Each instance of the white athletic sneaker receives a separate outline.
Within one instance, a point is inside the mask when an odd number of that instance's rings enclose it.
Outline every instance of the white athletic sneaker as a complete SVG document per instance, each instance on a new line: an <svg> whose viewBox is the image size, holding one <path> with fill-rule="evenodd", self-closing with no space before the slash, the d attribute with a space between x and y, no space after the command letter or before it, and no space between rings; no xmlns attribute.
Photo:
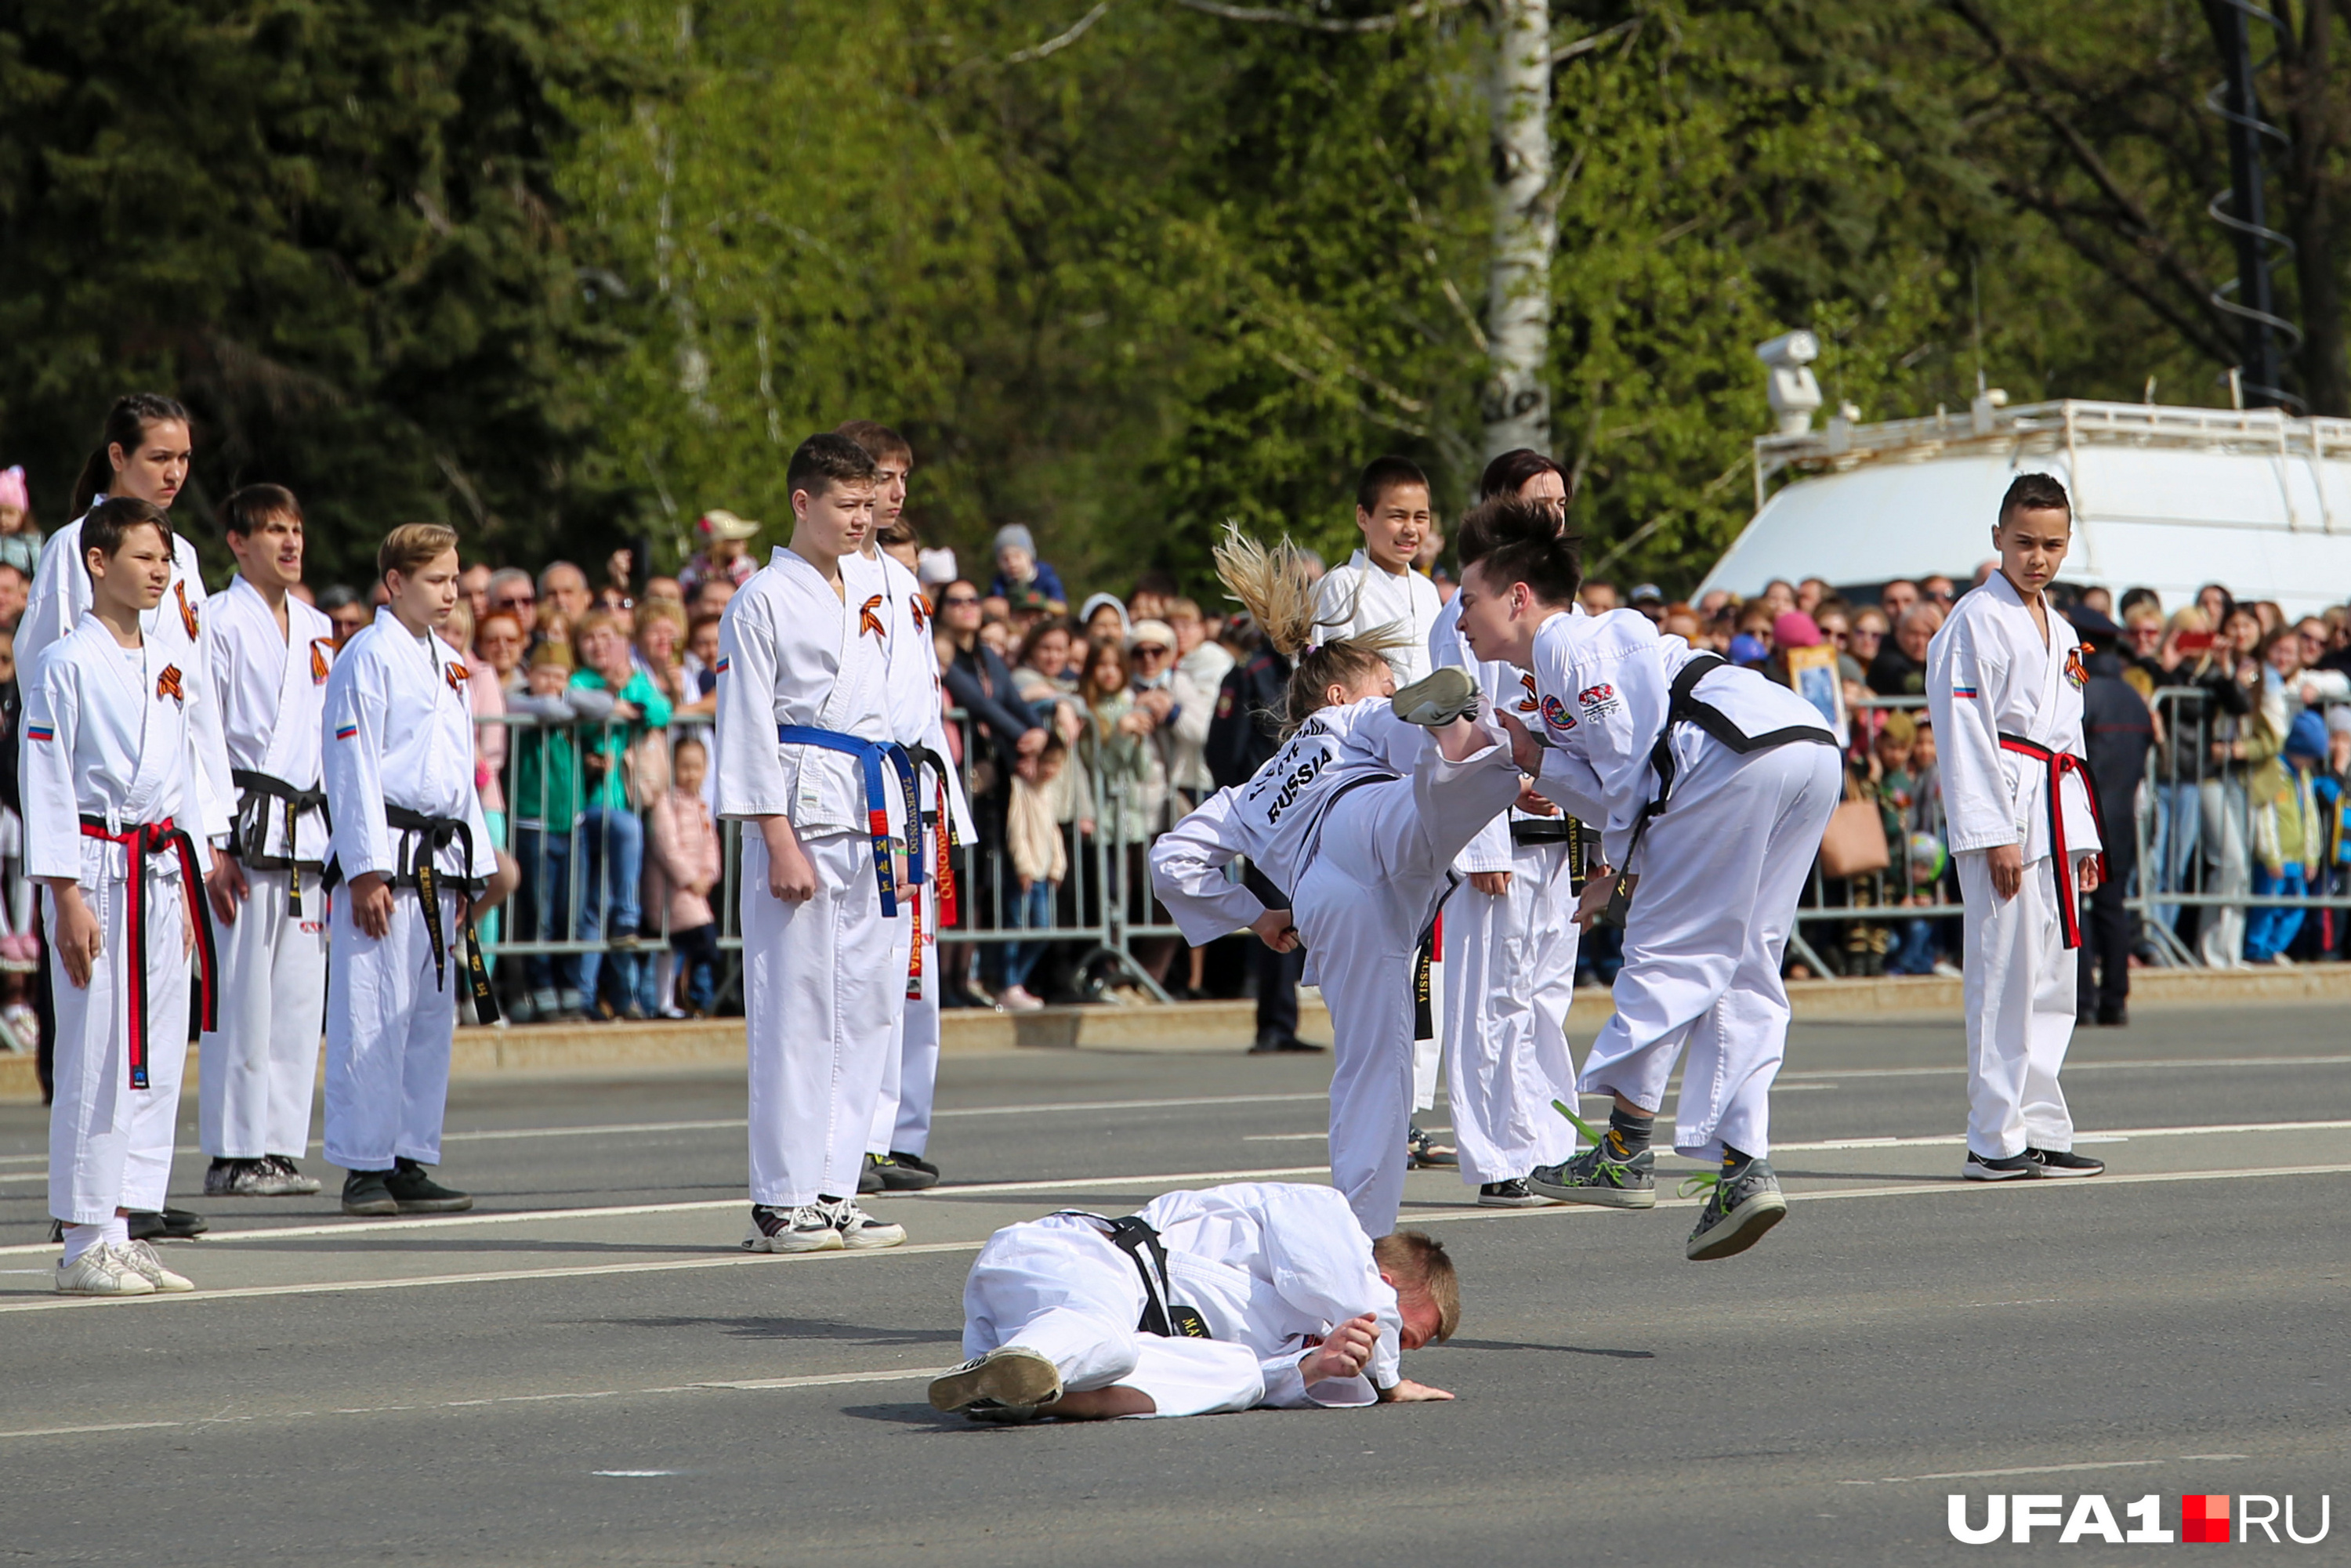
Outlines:
<svg viewBox="0 0 2351 1568"><path fill-rule="evenodd" d="M155 1293L156 1286L131 1266L118 1249L104 1243L87 1249L70 1266L61 1262L54 1282L57 1294L106 1297L139 1296Z"/></svg>
<svg viewBox="0 0 2351 1568"><path fill-rule="evenodd" d="M163 1263L151 1242L137 1239L115 1249L123 1265L145 1280L157 1292L171 1293L192 1291L196 1288L193 1281L172 1270Z"/></svg>
<svg viewBox="0 0 2351 1568"><path fill-rule="evenodd" d="M879 1249L901 1245L907 1239L904 1227L867 1215L852 1198L818 1207L830 1217L843 1247L849 1249Z"/></svg>
<svg viewBox="0 0 2351 1568"><path fill-rule="evenodd" d="M1061 1380L1053 1362L1031 1348L1007 1344L971 1360L933 1380L927 1393L933 1407L946 1414L963 1409L982 1419L1033 1419L1037 1406L1058 1400L1063 1392Z"/></svg>
<svg viewBox="0 0 2351 1568"><path fill-rule="evenodd" d="M743 1243L744 1249L758 1252L790 1254L841 1249L844 1243L829 1206L812 1204L790 1207L753 1205L753 1231Z"/></svg>

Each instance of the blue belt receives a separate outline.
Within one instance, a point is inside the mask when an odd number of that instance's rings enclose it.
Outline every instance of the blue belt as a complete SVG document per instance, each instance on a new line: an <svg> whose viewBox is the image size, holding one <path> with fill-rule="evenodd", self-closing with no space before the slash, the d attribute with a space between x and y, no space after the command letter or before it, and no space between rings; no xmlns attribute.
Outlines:
<svg viewBox="0 0 2351 1568"><path fill-rule="evenodd" d="M779 744L810 746L858 758L862 764L877 877L883 915L893 918L897 913L897 894L892 869L891 838L883 764L886 758L898 776L909 824L909 884L919 885L924 880L918 799L913 768L904 749L893 743L865 740L847 734L805 726L783 725L778 727Z"/></svg>

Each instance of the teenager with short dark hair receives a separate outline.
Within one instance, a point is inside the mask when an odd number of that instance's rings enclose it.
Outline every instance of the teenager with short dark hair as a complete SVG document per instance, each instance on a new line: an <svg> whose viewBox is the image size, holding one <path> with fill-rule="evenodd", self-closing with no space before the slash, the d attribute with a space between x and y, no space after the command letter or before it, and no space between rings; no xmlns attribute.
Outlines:
<svg viewBox="0 0 2351 1568"><path fill-rule="evenodd" d="M320 1186L296 1165L307 1146L319 1054L326 987L328 896L323 882L328 834L320 749L325 692L337 648L332 622L289 592L302 579L306 546L304 514L292 493L274 484L240 488L222 505L224 529L239 573L214 601L204 629L211 688L220 711L236 801L229 843L216 857L210 901L220 925L224 998L217 1030L204 1035L200 1059L199 1131L211 1164L204 1181L208 1197L316 1193Z"/></svg>
<svg viewBox="0 0 2351 1568"><path fill-rule="evenodd" d="M66 1241L55 1289L65 1294L115 1296L193 1289L128 1228L133 1212L160 1212L168 1179L187 1041L189 951L201 946L207 1026L213 999L213 954L199 882L211 833L226 826L204 820L193 713L201 693L179 647L146 635L145 616L162 602L173 571L172 531L160 507L128 496L99 503L73 528L89 605L69 634L45 649L26 688L19 763L26 828L26 873L44 887L57 1016L54 1099L50 1127L49 1204Z"/></svg>

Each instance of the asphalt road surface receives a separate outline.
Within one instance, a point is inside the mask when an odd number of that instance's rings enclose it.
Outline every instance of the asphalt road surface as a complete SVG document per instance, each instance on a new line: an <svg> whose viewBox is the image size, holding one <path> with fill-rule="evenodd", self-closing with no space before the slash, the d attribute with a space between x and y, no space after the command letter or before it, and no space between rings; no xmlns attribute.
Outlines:
<svg viewBox="0 0 2351 1568"><path fill-rule="evenodd" d="M2182 1493L2294 1495L2304 1533L2331 1492L2334 1536L2290 1559L2344 1561L2351 1512L2351 1036L2338 1009L2158 1010L2078 1040L2067 1087L2105 1178L1983 1187L1959 1182L1963 1073L1956 1023L1800 1025L1775 1110L1776 1160L1795 1207L1764 1246L1719 1265L1681 1260L1693 1209L1479 1211L1452 1175L1414 1176L1405 1214L1451 1247L1465 1281L1461 1335L1405 1360L1456 1404L1002 1429L935 1416L923 1399L926 1375L958 1359L961 1277L991 1228L1064 1206L1123 1213L1164 1189L1237 1179L1322 1180L1324 1059L1090 1051L950 1057L935 1151L952 1186L877 1206L913 1234L901 1250L789 1260L744 1254L742 1084L731 1074L473 1081L454 1092L443 1176L479 1195L478 1212L440 1220L347 1221L321 1198L202 1202L214 1234L168 1251L197 1295L86 1303L48 1294L39 1109L0 1108L0 1561L140 1563L1056 1564L1928 1563L1976 1558L1946 1528L1947 1496L2007 1493L2156 1495L2172 1530ZM2058 1545L2044 1527L2030 1547L2076 1563L2141 1559L2142 1546ZM200 1190L202 1159L183 1152L178 1193Z"/></svg>

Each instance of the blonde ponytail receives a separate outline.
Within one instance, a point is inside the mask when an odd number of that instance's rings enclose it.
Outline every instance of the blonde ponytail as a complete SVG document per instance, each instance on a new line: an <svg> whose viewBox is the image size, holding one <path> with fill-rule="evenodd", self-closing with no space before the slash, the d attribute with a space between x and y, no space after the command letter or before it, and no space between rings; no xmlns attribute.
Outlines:
<svg viewBox="0 0 2351 1568"><path fill-rule="evenodd" d="M1386 664L1386 653L1410 643L1408 632L1391 624L1367 632L1322 641L1319 634L1331 624L1317 617L1315 584L1302 552L1286 537L1270 550L1241 532L1237 523L1228 521L1225 538L1212 549L1219 579L1256 621L1270 646L1294 664L1281 720L1285 736L1327 703L1324 695L1331 685L1353 686L1376 674ZM1353 619L1352 601L1344 618Z"/></svg>

